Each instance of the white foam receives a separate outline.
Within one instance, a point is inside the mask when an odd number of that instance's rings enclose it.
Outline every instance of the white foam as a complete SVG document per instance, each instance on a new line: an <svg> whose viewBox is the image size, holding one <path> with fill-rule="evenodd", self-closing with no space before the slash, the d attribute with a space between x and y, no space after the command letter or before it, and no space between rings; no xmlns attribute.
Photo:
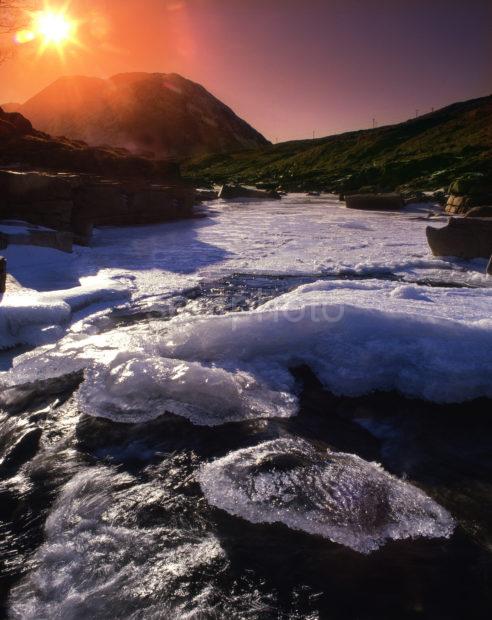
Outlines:
<svg viewBox="0 0 492 620"><path fill-rule="evenodd" d="M319 451L304 440L285 438L264 443L258 446L239 450L202 467L199 476L200 485L209 503L253 523L282 523L293 529L321 536L366 554L376 550L390 540L424 537L429 538L450 537L454 528L454 522L448 512L417 488L390 475L377 464L367 462L354 455Z"/></svg>

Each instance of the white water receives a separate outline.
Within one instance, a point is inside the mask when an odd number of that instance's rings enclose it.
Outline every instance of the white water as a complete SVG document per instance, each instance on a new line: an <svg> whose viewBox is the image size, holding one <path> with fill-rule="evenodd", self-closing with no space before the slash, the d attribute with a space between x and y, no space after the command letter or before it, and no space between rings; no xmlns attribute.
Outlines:
<svg viewBox="0 0 492 620"><path fill-rule="evenodd" d="M164 617L196 618L195 611L207 611L207 589L193 597L194 583L202 571L223 569L225 556L218 540L210 534L200 536L197 532L180 530L172 527L138 528L131 518L131 505L138 491L140 503L156 501L166 496L151 485L144 486L136 491L130 486L136 482L131 476L117 473L109 468L97 467L78 474L63 489L45 525L45 542L36 554L38 567L13 591L10 616L19 620L109 618L144 617L131 615L144 609L145 617L155 619Z"/></svg>

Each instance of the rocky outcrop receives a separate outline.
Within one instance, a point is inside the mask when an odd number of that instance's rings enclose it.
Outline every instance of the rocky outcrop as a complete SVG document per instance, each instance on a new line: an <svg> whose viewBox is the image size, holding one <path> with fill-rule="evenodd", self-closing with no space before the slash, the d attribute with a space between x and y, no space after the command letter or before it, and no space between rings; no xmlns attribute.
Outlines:
<svg viewBox="0 0 492 620"><path fill-rule="evenodd" d="M80 175L56 174L37 172L21 172L0 170L0 218L22 220L36 225L73 233L75 243L89 244L93 226L113 226L149 224L187 217L193 215L194 191L183 185L167 185L151 183L144 180L108 180ZM60 240L60 244L64 245L65 241Z"/></svg>
<svg viewBox="0 0 492 620"><path fill-rule="evenodd" d="M492 254L492 220L487 218L451 218L447 226L443 228L437 229L429 226L426 230L428 242L432 251L435 256L453 256L466 259L479 258L489 258Z"/></svg>
<svg viewBox="0 0 492 620"><path fill-rule="evenodd" d="M126 150L107 147L99 148L90 147L83 142L61 138L54 138L33 128L30 122L18 113L7 113L0 108L0 166L10 168L14 166L21 169L51 170L108 176L114 178L145 178L170 183L181 183L179 165L172 160L158 161L132 155Z"/></svg>
<svg viewBox="0 0 492 620"><path fill-rule="evenodd" d="M264 199L268 200L281 198L280 194L274 190L266 190L247 187L236 185L223 185L219 193L218 197L224 199L232 200L239 199Z"/></svg>
<svg viewBox="0 0 492 620"><path fill-rule="evenodd" d="M402 209L405 205L403 198L400 194L392 193L388 193L386 194L354 194L345 196L346 206L347 208L364 210L370 210L393 211Z"/></svg>
<svg viewBox="0 0 492 620"><path fill-rule="evenodd" d="M20 110L33 124L36 128L52 135L81 140L93 146L108 145L125 148L133 153L154 158L185 157L250 149L269 144L265 138L200 85L175 74L128 73L115 76L107 80L87 77L62 77L25 103Z"/></svg>

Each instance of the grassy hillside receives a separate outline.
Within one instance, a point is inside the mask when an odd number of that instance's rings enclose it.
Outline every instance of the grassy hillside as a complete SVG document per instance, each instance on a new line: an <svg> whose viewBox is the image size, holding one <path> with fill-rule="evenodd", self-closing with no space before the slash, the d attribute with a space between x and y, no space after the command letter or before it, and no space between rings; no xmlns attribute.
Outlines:
<svg viewBox="0 0 492 620"><path fill-rule="evenodd" d="M400 124L368 130L356 131L314 140L293 141L226 155L207 156L182 162L183 175L198 183L234 181L244 183L280 186L290 191L312 189L332 191L343 191L363 188L381 190L403 188L436 189L449 183L462 174L470 172L482 172L492 175L492 96L454 104L440 110Z"/></svg>

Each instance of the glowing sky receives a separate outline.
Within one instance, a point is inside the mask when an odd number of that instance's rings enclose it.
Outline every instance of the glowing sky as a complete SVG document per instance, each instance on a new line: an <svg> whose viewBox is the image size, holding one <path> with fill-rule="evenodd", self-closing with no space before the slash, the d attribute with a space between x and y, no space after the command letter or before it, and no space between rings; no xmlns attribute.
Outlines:
<svg viewBox="0 0 492 620"><path fill-rule="evenodd" d="M492 0L72 0L71 14L80 21L79 38L83 45L66 48L64 64L53 49L37 59L32 44L17 46L16 58L0 65L0 101L24 101L61 75L78 74L106 77L124 71L177 72L200 83L273 141L312 136L314 129L317 136L371 126L373 117L381 124L399 121L455 101L490 94L492 90Z"/></svg>

